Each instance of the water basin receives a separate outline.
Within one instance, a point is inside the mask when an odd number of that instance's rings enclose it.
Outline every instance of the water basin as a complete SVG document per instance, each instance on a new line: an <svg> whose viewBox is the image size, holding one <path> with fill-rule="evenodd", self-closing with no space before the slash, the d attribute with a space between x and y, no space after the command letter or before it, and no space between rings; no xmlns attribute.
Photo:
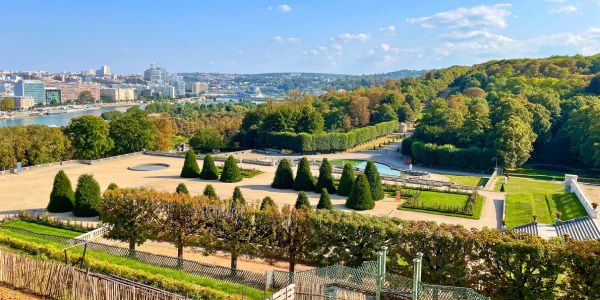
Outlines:
<svg viewBox="0 0 600 300"><path fill-rule="evenodd" d="M147 164L144 164L128 167L128 170L137 171L151 171L164 169L169 167L170 165L163 163L151 163Z"/></svg>

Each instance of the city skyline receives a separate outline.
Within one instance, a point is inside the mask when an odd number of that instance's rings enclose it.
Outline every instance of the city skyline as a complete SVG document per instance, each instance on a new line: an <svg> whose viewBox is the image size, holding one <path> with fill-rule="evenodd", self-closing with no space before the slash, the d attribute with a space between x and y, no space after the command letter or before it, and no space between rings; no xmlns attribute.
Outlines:
<svg viewBox="0 0 600 300"><path fill-rule="evenodd" d="M3 2L0 7L5 14L5 22L16 25L0 34L0 39L12 46L0 49L0 55L10 59L0 65L0 69L29 71L74 72L107 64L114 73L141 73L151 63L158 63L174 72L261 73L278 72L313 72L355 74L381 73L405 69L427 69L478 63L492 59L584 54L588 55L600 52L600 28L591 16L600 10L599 1L540 0L527 2L463 1L459 3L436 2L410 3L396 3L392 1L363 2L348 4L338 1L320 3L316 1L277 1L210 3L183 1L175 3L149 3L136 1L91 3L74 1L44 2L33 1Z"/></svg>

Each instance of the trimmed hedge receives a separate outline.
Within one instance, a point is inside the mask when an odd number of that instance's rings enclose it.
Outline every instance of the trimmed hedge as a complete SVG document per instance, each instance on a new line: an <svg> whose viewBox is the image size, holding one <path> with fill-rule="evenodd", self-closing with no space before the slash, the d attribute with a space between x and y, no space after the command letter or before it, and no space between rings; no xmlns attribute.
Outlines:
<svg viewBox="0 0 600 300"><path fill-rule="evenodd" d="M294 177L292 169L289 161L284 158L279 162L271 187L278 189L292 189L294 186Z"/></svg>
<svg viewBox="0 0 600 300"><path fill-rule="evenodd" d="M201 179L208 180L214 180L219 178L218 171L213 158L211 155L207 155L204 157L202 170L199 176Z"/></svg>
<svg viewBox="0 0 600 300"><path fill-rule="evenodd" d="M330 193L335 193L336 191L332 174L332 169L331 165L327 159L328 158L324 158L321 165L319 170L319 174L315 188L315 192L320 193L322 189L326 189Z"/></svg>
<svg viewBox="0 0 600 300"><path fill-rule="evenodd" d="M210 184L206 186L203 192L203 195L208 197L209 199L214 200L218 200L218 197L214 188L211 184Z"/></svg>
<svg viewBox="0 0 600 300"><path fill-rule="evenodd" d="M305 156L300 161L298 167L296 177L294 183L294 189L300 191L314 191L315 187L308 160Z"/></svg>
<svg viewBox="0 0 600 300"><path fill-rule="evenodd" d="M200 170L197 162L196 155L192 150L188 150L186 153L184 164L181 172L180 177L187 178L195 178L199 176Z"/></svg>
<svg viewBox="0 0 600 300"><path fill-rule="evenodd" d="M311 205L305 192L301 191L298 195L295 205L295 208L298 209L311 209Z"/></svg>
<svg viewBox="0 0 600 300"><path fill-rule="evenodd" d="M490 169L495 165L493 159L495 155L494 151L490 149L484 149L476 147L463 148L459 148L453 145L448 144L444 145L439 145L432 143L426 143L414 140L413 139L410 152L413 159L429 166L438 166L459 168ZM405 150L403 146L403 155Z"/></svg>
<svg viewBox="0 0 600 300"><path fill-rule="evenodd" d="M317 209L323 209L332 210L333 208L329 193L328 193L326 188L323 188L321 191L321 195L319 201L317 205Z"/></svg>
<svg viewBox="0 0 600 300"><path fill-rule="evenodd" d="M232 197L232 201L235 203L240 204L245 204L246 202L244 197L239 187L235 186L234 190Z"/></svg>
<svg viewBox="0 0 600 300"><path fill-rule="evenodd" d="M374 208L375 204L371 196L370 188L368 180L364 173L360 173L356 178L352 187L350 195L346 202L346 207L356 210L369 210Z"/></svg>
<svg viewBox="0 0 600 300"><path fill-rule="evenodd" d="M274 201L271 197L267 196L262 200L260 207L260 210L264 210L263 211L269 208L270 207L275 209L279 209L278 208Z"/></svg>
<svg viewBox="0 0 600 300"><path fill-rule="evenodd" d="M77 187L75 193L75 205L73 209L73 215L80 217L91 217L99 215L99 211L101 204L101 192L100 187L98 183L91 174L84 174L79 177Z"/></svg>
<svg viewBox="0 0 600 300"><path fill-rule="evenodd" d="M237 182L241 181L243 177L242 178L241 172L234 157L233 156L229 156L225 162L224 165L221 175L220 180L222 182L229 182L227 183Z"/></svg>
<svg viewBox="0 0 600 300"><path fill-rule="evenodd" d="M176 192L179 193L188 194L189 196L189 192L185 184L182 182L181 184L180 182L176 188Z"/></svg>
<svg viewBox="0 0 600 300"><path fill-rule="evenodd" d="M368 161L364 171L366 177L369 182L370 190L372 199L375 201L383 199L386 196L383 190L381 178L375 165L373 161Z"/></svg>
<svg viewBox="0 0 600 300"><path fill-rule="evenodd" d="M54 212L59 213L72 211L74 206L75 201L75 197L70 180L63 170L60 170L56 175L54 179L53 188L50 195L50 200L46 209L50 212Z"/></svg>
<svg viewBox="0 0 600 300"><path fill-rule="evenodd" d="M284 132L270 132L264 133L260 146L265 148L286 149L304 153L344 151L357 145L398 130L399 126L399 122L395 120L355 129L345 133L321 133L315 134Z"/></svg>
<svg viewBox="0 0 600 300"><path fill-rule="evenodd" d="M337 190L337 194L343 196L349 196L352 188L353 183L355 179L355 174L352 165L348 163L347 162L344 166L342 174L340 178L340 179Z"/></svg>

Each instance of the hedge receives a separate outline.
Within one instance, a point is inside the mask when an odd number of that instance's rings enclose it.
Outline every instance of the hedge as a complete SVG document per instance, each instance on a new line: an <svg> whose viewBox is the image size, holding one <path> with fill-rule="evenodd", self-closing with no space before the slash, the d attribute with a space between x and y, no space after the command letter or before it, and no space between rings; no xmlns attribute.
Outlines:
<svg viewBox="0 0 600 300"><path fill-rule="evenodd" d="M374 125L355 129L345 133L335 133L337 132L312 134L287 132L266 132L261 140L261 146L265 148L286 149L298 152L306 153L343 151L365 142L386 134L391 133L399 129L399 122L394 120L386 122L378 123Z"/></svg>
<svg viewBox="0 0 600 300"><path fill-rule="evenodd" d="M429 166L438 166L460 168L489 169L493 168L494 164L493 159L495 155L494 151L490 149L484 149L476 147L463 148L459 148L453 145L448 144L444 145L439 145L432 143L426 143L412 139L410 151L413 159ZM403 154L405 154L405 149L403 146Z"/></svg>

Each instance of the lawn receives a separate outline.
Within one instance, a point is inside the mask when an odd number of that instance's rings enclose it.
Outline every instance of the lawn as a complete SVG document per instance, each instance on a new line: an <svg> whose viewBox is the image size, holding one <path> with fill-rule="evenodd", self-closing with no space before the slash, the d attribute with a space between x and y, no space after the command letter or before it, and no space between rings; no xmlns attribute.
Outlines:
<svg viewBox="0 0 600 300"><path fill-rule="evenodd" d="M115 256L100 252L89 250L85 253L88 258L92 258L115 265L123 266L132 270L142 271L151 274L159 274L171 279L221 291L226 293L239 295L243 294L247 297L253 299L263 299L263 291L242 285L225 282L210 278L196 276L177 270L165 267L159 267L128 258ZM78 232L60 229L24 221L13 221L4 224L8 226L29 230L37 233L52 234L68 237L76 236L81 233ZM42 245L47 248L51 248L57 250L63 249L65 245L48 240L38 236L24 234L0 229L0 235L2 235L37 244ZM74 248L69 250L69 253L73 253L82 254L82 248ZM19 250L27 250L25 249L16 249Z"/></svg>
<svg viewBox="0 0 600 300"><path fill-rule="evenodd" d="M347 160L341 159L335 159L329 161L331 165L336 166L344 166L345 164L349 164L353 167L361 163L362 162L364 162L364 160L355 160L351 159Z"/></svg>
<svg viewBox="0 0 600 300"><path fill-rule="evenodd" d="M364 144L358 145L353 148L347 150L347 152L354 152L364 150L372 150L374 146L376 148L380 146L378 145L382 145L382 146L386 143L396 141L400 139L402 135L398 134L390 134L385 136L377 138L374 139L369 141Z"/></svg>
<svg viewBox="0 0 600 300"><path fill-rule="evenodd" d="M427 206L456 207L464 207L470 197L465 194L450 193L433 191L420 191L420 202ZM473 215L469 215L465 214L426 209L403 207L401 204L397 209L403 210L424 212L434 214L476 219L480 219L481 210L483 206L483 197L479 195L473 211ZM409 192L411 193L416 192L416 190L408 189L403 189L403 193ZM395 192L391 192L390 194L395 197Z"/></svg>
<svg viewBox="0 0 600 300"><path fill-rule="evenodd" d="M440 174L448 177L449 181L456 184L464 186L469 186L473 187L484 186L487 182L488 178L484 177L476 176L463 175L445 174Z"/></svg>
<svg viewBox="0 0 600 300"><path fill-rule="evenodd" d="M547 224L553 224L556 217L556 212L562 212L561 220L565 221L587 215L586 211L577 198L575 194L571 193L539 194L530 193L524 194L513 193L507 195L506 202L506 226L512 227L526 224L532 222L532 216L536 214L538 223Z"/></svg>
<svg viewBox="0 0 600 300"><path fill-rule="evenodd" d="M520 177L510 176L507 184L504 185L505 191L508 194L524 194L528 193L541 194L548 194L561 193L563 190L563 183L558 181L554 181L538 180ZM500 191L501 186L504 182L504 176L499 176L495 187L495 191Z"/></svg>
<svg viewBox="0 0 600 300"><path fill-rule="evenodd" d="M578 175L580 181L589 182L600 182L600 170L596 169L576 169L559 167L555 167L556 170L551 170L536 168L536 164L531 166L525 166L521 168L515 169L511 169L507 170L510 176L514 176L531 178L535 179L551 181L560 181L564 180L565 173L570 174L574 174ZM546 168L552 169L553 166L546 166Z"/></svg>

